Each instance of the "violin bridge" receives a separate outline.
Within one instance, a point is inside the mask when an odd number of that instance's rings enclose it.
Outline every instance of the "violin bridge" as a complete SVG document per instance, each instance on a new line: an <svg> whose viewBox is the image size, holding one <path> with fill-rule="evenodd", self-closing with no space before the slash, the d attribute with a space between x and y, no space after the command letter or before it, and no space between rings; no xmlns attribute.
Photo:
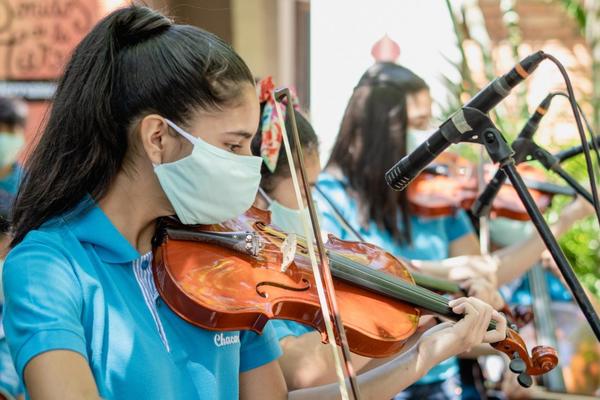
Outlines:
<svg viewBox="0 0 600 400"><path fill-rule="evenodd" d="M280 267L281 272L286 272L288 268L294 260L295 258L297 246L297 239L296 234L291 233L287 235L286 239L282 243L281 248L282 258L281 269Z"/></svg>

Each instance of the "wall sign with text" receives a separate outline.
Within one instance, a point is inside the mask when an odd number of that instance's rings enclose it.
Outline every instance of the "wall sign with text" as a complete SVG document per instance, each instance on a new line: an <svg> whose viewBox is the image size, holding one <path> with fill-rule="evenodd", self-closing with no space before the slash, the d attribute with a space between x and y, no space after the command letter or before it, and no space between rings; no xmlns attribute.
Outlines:
<svg viewBox="0 0 600 400"><path fill-rule="evenodd" d="M32 100L49 100L55 91L55 83L75 46L87 33L102 14L104 0L0 0L0 96L17 96Z"/></svg>

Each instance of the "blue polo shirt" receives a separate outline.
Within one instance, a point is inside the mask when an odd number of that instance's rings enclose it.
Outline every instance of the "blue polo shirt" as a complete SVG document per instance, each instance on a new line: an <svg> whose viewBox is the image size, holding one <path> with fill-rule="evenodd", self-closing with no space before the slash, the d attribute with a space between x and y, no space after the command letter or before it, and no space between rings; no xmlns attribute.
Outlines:
<svg viewBox="0 0 600 400"><path fill-rule="evenodd" d="M440 218L427 218L416 216L411 216L412 244L399 243L390 233L379 228L373 220L366 225L360 223L358 202L351 194L345 180L337 178L324 171L319 177L317 184L320 189L334 205L351 227L360 234L365 241L376 245L396 256L416 260L441 260L449 257L450 243L474 231L467 215L462 209L454 215ZM318 193L315 197L321 210L322 222L321 229L339 238L345 240L356 240L353 234L345 229L339 222L330 204ZM450 358L432 368L418 383L423 384L443 381L459 373L456 358Z"/></svg>
<svg viewBox="0 0 600 400"><path fill-rule="evenodd" d="M273 329L275 333L275 337L279 340L291 336L298 337L310 332L316 331L313 327L289 320L275 319L268 322Z"/></svg>
<svg viewBox="0 0 600 400"><path fill-rule="evenodd" d="M13 365L4 333L0 325L0 393L5 395L15 397L23 393L23 389ZM12 205L19 186L23 171L20 165L16 163L11 168L9 174L0 179L0 217L8 217ZM3 294L0 293L0 323L1 325L3 302ZM0 260L1 264L5 260ZM0 271L2 270L0 265Z"/></svg>
<svg viewBox="0 0 600 400"><path fill-rule="evenodd" d="M24 390L22 386L13 364L2 326L0 320L0 394L8 398L14 397L23 394Z"/></svg>
<svg viewBox="0 0 600 400"><path fill-rule="evenodd" d="M68 213L52 219L26 236L8 255L4 267L5 314L4 325L13 360L20 375L29 361L43 352L60 349L73 351L82 355L89 364L101 396L108 399L238 399L239 374L276 360L281 351L271 329L267 327L261 336L249 331L213 332L193 326L177 316L154 294L156 289L149 277L151 253L141 256L120 233L100 208L89 197Z"/></svg>
<svg viewBox="0 0 600 400"><path fill-rule="evenodd" d="M374 221L370 221L365 225L360 223L359 205L356 199L352 196L345 180L337 178L326 172L320 174L317 184L319 188L332 202L350 226L360 234L364 240L380 247L398 257L414 260L442 260L448 258L450 245L454 241L473 232L472 224L464 210L459 210L453 215L445 217L428 218L414 215L410 216L412 233L412 244L399 243L390 233L379 228ZM353 234L345 229L338 221L329 203L317 194L315 197L318 203L322 218L322 230L330 233L343 240L356 240ZM397 224L401 225L400 219Z"/></svg>
<svg viewBox="0 0 600 400"><path fill-rule="evenodd" d="M20 165L15 163L12 167L8 175L0 179L0 216L7 217L10 213L11 208L18 190L19 185L23 174L23 170Z"/></svg>
<svg viewBox="0 0 600 400"><path fill-rule="evenodd" d="M0 179L0 190L2 190L13 195L17 193L20 182L22 177L23 171L22 167L18 163L14 163L8 175Z"/></svg>

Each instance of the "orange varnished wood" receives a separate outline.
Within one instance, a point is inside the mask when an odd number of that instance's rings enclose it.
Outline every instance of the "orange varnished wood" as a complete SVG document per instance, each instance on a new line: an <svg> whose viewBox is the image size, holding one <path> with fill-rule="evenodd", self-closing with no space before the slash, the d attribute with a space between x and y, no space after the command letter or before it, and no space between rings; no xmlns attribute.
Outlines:
<svg viewBox="0 0 600 400"><path fill-rule="evenodd" d="M475 166L456 154L444 152L434 162L448 167L449 175L437 175L425 172L420 174L408 187L408 197L411 211L418 215L428 217L440 217L454 214L458 209L470 209L478 195L477 181L474 173ZM509 219L526 221L530 218L517 193L511 185L503 185L493 202L492 213L493 217L504 217ZM522 177L541 182L545 181L545 174L541 170L526 164L520 164L517 168ZM529 189L531 194L542 213L551 205L553 194L542 191ZM487 169L485 178L486 182L492 178L494 171Z"/></svg>
<svg viewBox="0 0 600 400"><path fill-rule="evenodd" d="M308 260L306 248L299 242L293 263L283 273L280 268L282 257L280 248L285 234L270 225L270 213L252 207L244 216L218 225L187 227L173 221L162 223L182 229L210 232L258 232L264 244L258 256L252 256L213 244L173 239L164 233L155 239L153 269L156 285L163 300L183 319L202 328L213 330L252 330L260 334L268 321L273 318L293 320L314 327L327 339L313 274ZM372 358L387 357L397 353L417 328L421 310L409 302L403 302L334 278L336 297L351 351ZM377 246L365 243L343 241L330 236L326 246L327 252L385 272L414 286L414 281L403 263ZM536 375L547 372L556 366L558 360L555 349L537 346L530 358L526 345L516 332L509 330L507 338L493 345L496 349L505 353L511 358L517 355L526 362L528 375Z"/></svg>
<svg viewBox="0 0 600 400"><path fill-rule="evenodd" d="M189 322L206 329L221 330L250 329L260 333L269 319L275 318L292 320L313 326L326 338L324 325L311 267L300 248L293 264L284 272L279 271L281 258L276 238L263 233L266 244L259 259L210 244L200 244L167 238L155 251L154 266L156 285L164 301L181 317ZM396 354L417 328L420 312L414 307L336 279L334 285L339 308L351 349L354 353L370 357L384 357ZM331 240L327 248L346 252L363 251L350 254L354 259L361 258L363 262L393 274L402 279L412 282L409 272L391 255L376 250L375 246L359 243L353 243L344 248L342 241ZM242 231L251 228L238 219L219 226L202 227L202 229ZM253 209L254 217L266 218L259 209ZM254 226L254 230L260 231L265 224L261 222Z"/></svg>
<svg viewBox="0 0 600 400"><path fill-rule="evenodd" d="M515 332L511 330L508 330L507 339L491 345L496 349L510 356L515 353L518 353L520 357L527 364L527 373L534 376L541 375L550 371L555 368L558 363L558 356L556 350L548 346L537 346L533 348L531 358L526 350L527 348L522 338Z"/></svg>

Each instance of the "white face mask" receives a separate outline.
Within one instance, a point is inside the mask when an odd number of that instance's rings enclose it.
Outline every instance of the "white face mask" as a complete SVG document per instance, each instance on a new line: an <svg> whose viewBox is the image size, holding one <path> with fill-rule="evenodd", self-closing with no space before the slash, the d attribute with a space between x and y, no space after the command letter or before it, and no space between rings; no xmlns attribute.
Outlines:
<svg viewBox="0 0 600 400"><path fill-rule="evenodd" d="M154 171L157 176L162 188L182 223L187 224L211 224L220 223L243 214L253 204L261 179L260 169L262 161L261 157L238 155L216 147L188 133L169 120L166 120L169 126L193 144L193 150L191 154L177 161L154 166Z"/></svg>
<svg viewBox="0 0 600 400"><path fill-rule="evenodd" d="M18 133L4 132L0 132L0 168L2 168L15 163L25 143L25 139L23 134Z"/></svg>
<svg viewBox="0 0 600 400"><path fill-rule="evenodd" d="M284 206L266 194L262 188L259 188L259 191L264 198L269 203L268 209L271 213L271 220L272 224L278 227L287 233L294 233L302 237L305 236L304 226L302 220L303 216L310 219L310 214L307 206L302 210L292 209ZM317 215L319 218L319 213L317 208ZM315 208L317 205L315 201Z"/></svg>
<svg viewBox="0 0 600 400"><path fill-rule="evenodd" d="M431 136L435 129L423 130L416 129L412 128L407 128L407 153L411 152L417 147Z"/></svg>

